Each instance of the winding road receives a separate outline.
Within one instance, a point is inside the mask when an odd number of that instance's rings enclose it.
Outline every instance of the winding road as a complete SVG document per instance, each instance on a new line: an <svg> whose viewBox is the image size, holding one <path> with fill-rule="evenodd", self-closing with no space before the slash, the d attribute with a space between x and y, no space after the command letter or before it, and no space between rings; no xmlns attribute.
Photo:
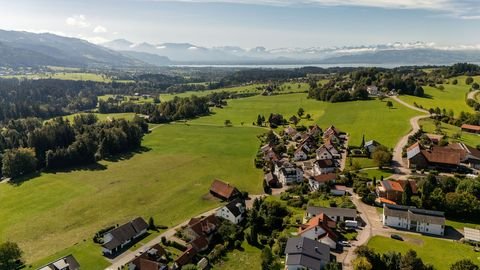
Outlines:
<svg viewBox="0 0 480 270"><path fill-rule="evenodd" d="M476 100L476 96L479 92L480 94L480 90L476 90L474 91L470 91L467 96L467 100L468 99Z"/></svg>

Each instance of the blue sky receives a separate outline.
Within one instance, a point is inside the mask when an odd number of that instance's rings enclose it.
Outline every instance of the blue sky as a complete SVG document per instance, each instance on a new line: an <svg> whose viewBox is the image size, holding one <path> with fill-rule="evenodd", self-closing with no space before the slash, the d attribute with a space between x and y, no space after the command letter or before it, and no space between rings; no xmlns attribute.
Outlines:
<svg viewBox="0 0 480 270"><path fill-rule="evenodd" d="M96 42L123 38L136 42L160 43L165 42L187 42L206 47L230 45L251 48L257 46L264 46L268 48L299 47L303 48L312 47L350 46L423 41L445 46L480 44L480 0L282 0L190 0L174 1L152 0L86 0L80 1L58 0L28 0L6 1L2 0L0 12L0 28L4 29L54 33L87 39Z"/></svg>

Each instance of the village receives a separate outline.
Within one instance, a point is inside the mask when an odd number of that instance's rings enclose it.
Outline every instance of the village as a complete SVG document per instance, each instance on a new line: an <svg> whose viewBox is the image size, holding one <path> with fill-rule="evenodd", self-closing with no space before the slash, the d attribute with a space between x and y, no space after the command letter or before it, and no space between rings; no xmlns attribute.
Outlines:
<svg viewBox="0 0 480 270"><path fill-rule="evenodd" d="M93 240L102 246L103 255L113 264L109 269L150 270L185 269L207 269L217 262L230 250L239 247L244 238L252 244L278 246L282 249L279 254L282 259L280 267L287 269L303 269L320 270L327 266L337 269L352 269L351 261L356 257L355 248L364 244L374 235L383 235L402 241L402 237L397 232L417 233L429 236L451 239L453 233L447 230L445 212L412 207L411 198L420 194L416 179L408 176L422 174L429 170L437 170L445 174L462 170L474 171L480 164L480 151L462 143L457 143L440 146L443 137L419 132L410 137L410 145L405 147L405 164L412 174L404 175L395 175L388 179L369 181L364 183L371 191L362 196L358 186L351 187L351 174L344 171L350 151L348 144L348 134L331 125L324 131L316 124L301 132L289 126L278 133L271 131L264 136L255 163L257 167L263 169L265 195L250 195L221 180L213 180L209 192L212 197L225 203L223 205L164 232L135 251L130 251L132 247L152 231L160 229L151 218L148 222L141 216L127 223L100 230ZM281 220L291 216L292 211L303 211L302 219L296 218L294 222L279 224L275 235L287 233L288 237L280 241L261 234L261 229L255 229L255 218L264 207ZM39 270L64 269L75 270L81 267L71 254L41 268ZM371 154L381 147L380 143L373 140L362 143L364 149L352 148ZM465 228L465 239L473 243L480 241L480 230ZM318 198L326 199L330 204L326 206L314 205ZM279 196L287 205L267 200ZM470 132L480 131L470 125L464 129ZM373 195L375 199L372 204L364 203ZM294 230L286 229L293 226Z"/></svg>

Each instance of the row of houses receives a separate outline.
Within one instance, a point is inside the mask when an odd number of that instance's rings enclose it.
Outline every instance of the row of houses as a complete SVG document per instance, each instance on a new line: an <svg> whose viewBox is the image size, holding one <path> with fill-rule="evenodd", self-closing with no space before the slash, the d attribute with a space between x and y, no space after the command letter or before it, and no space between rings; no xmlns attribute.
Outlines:
<svg viewBox="0 0 480 270"><path fill-rule="evenodd" d="M445 233L445 217L444 212L420 209L411 206L407 206L384 204L383 207L382 221L383 225L395 228L427 234L438 235L443 236Z"/></svg>
<svg viewBox="0 0 480 270"><path fill-rule="evenodd" d="M423 146L418 142L407 148L407 153L408 167L412 169L429 169L452 170L456 170L463 166L476 169L480 169L480 151L477 149L462 143L453 143L446 146L433 146L428 148Z"/></svg>

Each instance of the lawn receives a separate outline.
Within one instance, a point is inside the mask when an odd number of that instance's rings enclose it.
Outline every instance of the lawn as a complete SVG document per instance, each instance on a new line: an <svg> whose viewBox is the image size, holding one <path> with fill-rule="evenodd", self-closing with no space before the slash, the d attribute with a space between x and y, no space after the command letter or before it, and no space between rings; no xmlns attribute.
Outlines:
<svg viewBox="0 0 480 270"><path fill-rule="evenodd" d="M378 167L378 166L373 159L369 158L353 157L348 157L347 160L346 165L348 169L353 169L357 164L359 167L360 168L371 168ZM351 162L351 166L350 164Z"/></svg>
<svg viewBox="0 0 480 270"><path fill-rule="evenodd" d="M213 270L232 270L255 269L261 269L261 249L250 245L245 241L242 244L242 250L235 250L227 253L226 257L222 259L222 261L218 263L213 266Z"/></svg>
<svg viewBox="0 0 480 270"><path fill-rule="evenodd" d="M401 234L405 241L400 241L385 237L379 236L375 236L368 242L368 246L375 249L377 252L384 253L391 251L399 252L405 254L410 249L415 250L425 263L431 264L438 270L448 270L451 264L462 259L470 259L478 265L480 262L480 254L474 252L471 246L449 240L445 240L432 237L422 236L418 236Z"/></svg>
<svg viewBox="0 0 480 270"><path fill-rule="evenodd" d="M439 90L439 89L427 86L424 87L426 97L419 97L404 95L399 98L404 101L413 105L415 103L422 106L423 108L427 109L439 107L441 109L453 110L456 117L463 111L468 112L473 112L473 109L466 104L466 97L471 87L465 84L465 83L466 76L457 77L458 83L457 85L447 84L443 84L445 90ZM480 76L474 77L474 81L480 82ZM451 82L454 79L450 79Z"/></svg>
<svg viewBox="0 0 480 270"><path fill-rule="evenodd" d="M444 123L441 123L441 128L442 132L446 134L450 139L450 141L456 142L457 141L463 142L468 145L475 147L480 144L480 135L475 134L462 131L460 127L455 126ZM434 122L434 120L430 119L422 119L419 123L424 131L430 133L434 133L436 128ZM451 137L455 134L460 134L460 139L454 139Z"/></svg>
<svg viewBox="0 0 480 270"><path fill-rule="evenodd" d="M98 262L99 267L86 267L86 269L100 269L104 261L99 247L93 247L88 243L96 231L107 226L124 222L137 216L149 217L153 216L158 224L172 226L216 206L219 202L207 196L210 183L215 178L223 179L243 190L259 194L262 190L262 172L254 168L253 161L259 143L256 136L264 130L257 128L235 128L192 126L173 124L159 127L146 137L143 145L149 150L118 161L103 161L98 165L66 172L44 173L18 186L4 184L0 185L0 216L9 218L0 219L0 241L10 240L18 243L25 252L26 262L31 263L61 251L63 255L68 252L78 255L81 264L92 265L89 261ZM86 244L71 248L77 243L82 243L86 239Z"/></svg>
<svg viewBox="0 0 480 270"><path fill-rule="evenodd" d="M79 72L57 72L53 73L30 74L26 75L11 75L1 76L4 78L32 79L54 79L65 80L84 81L107 82L111 82L113 81L112 77L108 76L104 74L89 73ZM116 80L114 81L118 82L129 83L134 81Z"/></svg>
<svg viewBox="0 0 480 270"><path fill-rule="evenodd" d="M120 119L133 120L134 116L135 118L135 113L116 113L106 114L94 113L98 118L101 121L103 121L111 119ZM69 121L73 121L73 118L82 113L75 113L77 114L73 114L65 116L64 118L68 119Z"/></svg>
<svg viewBox="0 0 480 270"><path fill-rule="evenodd" d="M414 111L394 102L394 109L390 109L386 106L386 102L377 100L361 101L337 103L329 103L308 99L306 94L302 93L297 94L292 94L272 96L256 96L247 98L231 100L228 101L228 106L222 109L217 108L213 109L214 115L207 117L203 117L189 122L196 124L211 125L222 125L226 119L231 120L234 126L241 126L243 121L243 126L252 126L252 122L256 121L258 114L262 114L267 118L272 113L280 113L289 118L296 113L299 107L305 108L305 114L311 114L312 120L303 119L299 125L312 125L317 123L324 129L333 124L340 129L349 133L351 137L349 145L360 145L363 134L367 140L374 139L391 148L395 145L400 138L410 130L409 119L418 113Z"/></svg>
<svg viewBox="0 0 480 270"><path fill-rule="evenodd" d="M462 230L466 227L476 229L476 228L480 229L480 220L476 221L470 220L452 220L448 219L447 221L446 219L446 225L449 226L450 226L458 230Z"/></svg>
<svg viewBox="0 0 480 270"><path fill-rule="evenodd" d="M366 177L370 179L373 179L373 177L376 177L377 180L380 180L382 176L385 178L386 178L390 177L393 173L391 169L381 169L383 170L377 169L369 169L367 170L361 170L359 174Z"/></svg>

